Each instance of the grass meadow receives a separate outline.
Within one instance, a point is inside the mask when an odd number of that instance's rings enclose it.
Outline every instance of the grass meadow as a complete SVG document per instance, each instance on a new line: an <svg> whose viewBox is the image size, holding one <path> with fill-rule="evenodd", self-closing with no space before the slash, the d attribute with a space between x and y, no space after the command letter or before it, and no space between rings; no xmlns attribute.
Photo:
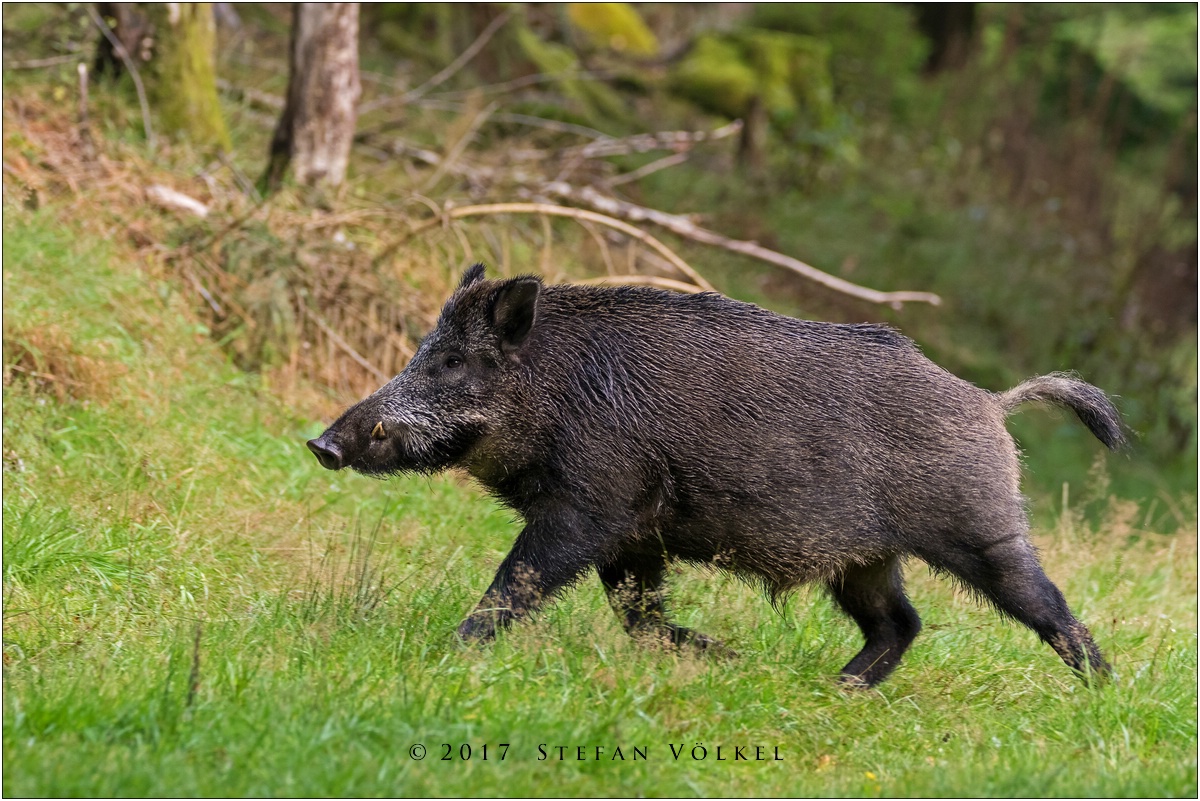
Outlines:
<svg viewBox="0 0 1200 801"><path fill-rule="evenodd" d="M621 632L594 577L488 648L466 648L455 640L454 628L485 588L520 524L461 476L380 481L322 470L303 445L322 425L303 418L221 354L171 276L127 258L118 244L63 223L54 213L6 206L4 217L4 598L3 791L6 796L1196 796L1196 539L1194 498L1160 498L1153 526L1147 504L1101 495L1090 499L1098 514L1080 515L1070 501L1104 489L1072 486L1066 500L1037 497L1037 541L1051 575L1119 671L1115 682L1089 690L1030 631L1002 619L916 562L906 570L925 629L894 676L875 691L842 692L832 678L861 645L857 629L818 591L801 591L778 613L757 592L723 575L682 567L672 579L672 605L679 620L727 641L741 656L711 661L636 644Z"/></svg>

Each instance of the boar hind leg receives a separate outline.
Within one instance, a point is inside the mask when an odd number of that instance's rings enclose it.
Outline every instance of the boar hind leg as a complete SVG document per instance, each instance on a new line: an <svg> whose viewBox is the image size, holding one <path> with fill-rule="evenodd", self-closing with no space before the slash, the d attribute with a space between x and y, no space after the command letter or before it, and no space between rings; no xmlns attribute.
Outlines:
<svg viewBox="0 0 1200 801"><path fill-rule="evenodd" d="M890 674L921 628L920 618L907 599L904 591L899 559L893 556L874 564L850 567L827 584L838 605L860 626L866 640L864 647L841 671L841 681L850 686L874 686Z"/></svg>
<svg viewBox="0 0 1200 801"><path fill-rule="evenodd" d="M1074 617L1060 591L1045 574L1030 543L1022 531L1007 538L982 546L963 546L930 555L926 560L936 567L949 571L986 598L1000 611L1026 625L1057 652L1064 662L1086 678L1108 674L1111 670L1085 626Z"/></svg>
<svg viewBox="0 0 1200 801"><path fill-rule="evenodd" d="M645 637L659 639L677 647L688 646L700 649L732 653L718 641L691 629L675 624L668 619L664 604L664 581L666 570L665 560L662 556L623 555L613 563L599 567L598 572L609 602L629 634L638 638Z"/></svg>

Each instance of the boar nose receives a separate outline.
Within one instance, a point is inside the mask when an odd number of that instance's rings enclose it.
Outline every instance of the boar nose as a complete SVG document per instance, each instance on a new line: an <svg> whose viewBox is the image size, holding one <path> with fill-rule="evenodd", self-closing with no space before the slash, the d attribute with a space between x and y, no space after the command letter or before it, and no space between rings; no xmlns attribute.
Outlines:
<svg viewBox="0 0 1200 801"><path fill-rule="evenodd" d="M307 446L314 454L323 467L330 470L338 470L345 466L343 460L343 453L337 445L331 442L324 441L324 437L307 441Z"/></svg>

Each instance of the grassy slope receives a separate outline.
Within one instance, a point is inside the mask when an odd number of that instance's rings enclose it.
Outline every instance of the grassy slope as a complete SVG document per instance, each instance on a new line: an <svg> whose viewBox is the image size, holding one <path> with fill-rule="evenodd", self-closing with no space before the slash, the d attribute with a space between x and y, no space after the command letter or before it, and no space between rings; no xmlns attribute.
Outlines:
<svg viewBox="0 0 1200 801"><path fill-rule="evenodd" d="M1001 620L916 564L908 570L927 628L897 674L877 692L842 694L830 678L859 645L858 634L819 593L801 593L781 616L738 582L688 569L677 575L674 605L682 621L723 637L742 654L733 661L696 660L636 646L618 630L593 579L489 649L463 649L451 633L484 586L517 529L509 514L454 477L380 482L321 471L300 443L318 427L297 419L218 354L169 280L44 211L33 214L6 208L4 249L5 363L75 378L63 396L18 374L4 392L4 794L9 795L1195 795L1196 783L1195 528L1170 536L1139 531L1130 507L1117 504L1099 532L1069 519L1038 536L1050 571L1122 673L1117 684L1086 691L1031 633ZM649 761L537 761L539 743L647 749ZM783 762L715 762L715 746L778 746ZM473 760L444 762L440 743L473 744ZM707 761L673 760L668 744L707 747ZM429 748L423 762L407 755L415 742ZM500 742L512 743L504 763L495 760Z"/></svg>

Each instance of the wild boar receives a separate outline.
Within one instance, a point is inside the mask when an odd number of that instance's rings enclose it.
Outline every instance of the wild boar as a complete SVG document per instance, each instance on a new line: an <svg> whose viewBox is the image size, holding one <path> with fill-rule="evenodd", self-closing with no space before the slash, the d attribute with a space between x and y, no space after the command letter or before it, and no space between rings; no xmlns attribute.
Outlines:
<svg viewBox="0 0 1200 801"><path fill-rule="evenodd" d="M712 293L685 296L649 288L546 285L536 276L490 281L479 264L468 270L404 372L349 410L308 446L324 467L375 475L463 468L526 522L478 607L458 629L464 640L485 640L594 568L625 628L705 650L720 643L671 622L664 608L664 579L670 559L716 566L761 584L774 599L807 582L821 582L862 631L866 645L842 670L843 682L873 686L892 671L922 626L904 591L901 562L913 556L956 578L1036 633L1071 667L1087 676L1110 670L1092 638L1043 571L1028 537L1028 521L1019 487L1019 458L1005 416L1027 400L1068 406L1109 449L1125 442L1121 417L1103 391L1066 374L1044 375L999 394L983 390L935 365L908 339L887 326L831 324L794 319Z"/></svg>

